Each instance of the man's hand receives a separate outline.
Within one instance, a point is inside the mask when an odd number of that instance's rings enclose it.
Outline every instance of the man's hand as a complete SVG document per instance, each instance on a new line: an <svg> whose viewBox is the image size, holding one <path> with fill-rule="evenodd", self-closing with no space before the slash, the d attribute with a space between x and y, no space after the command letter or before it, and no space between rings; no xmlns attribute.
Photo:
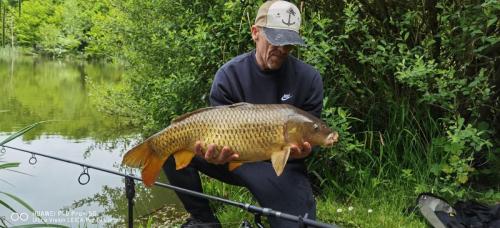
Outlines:
<svg viewBox="0 0 500 228"><path fill-rule="evenodd" d="M305 158L306 157L310 154L312 150L312 146L308 142L304 142L303 145L300 146L294 145L290 148L290 158L297 159Z"/></svg>
<svg viewBox="0 0 500 228"><path fill-rule="evenodd" d="M195 153L199 156L203 157L207 162L214 164L218 164L218 165L227 163L232 161L238 158L240 156L237 154L227 146L224 146L222 150L217 155L216 145L214 144L209 144L206 152L204 154L202 147L202 143L198 140L195 145Z"/></svg>

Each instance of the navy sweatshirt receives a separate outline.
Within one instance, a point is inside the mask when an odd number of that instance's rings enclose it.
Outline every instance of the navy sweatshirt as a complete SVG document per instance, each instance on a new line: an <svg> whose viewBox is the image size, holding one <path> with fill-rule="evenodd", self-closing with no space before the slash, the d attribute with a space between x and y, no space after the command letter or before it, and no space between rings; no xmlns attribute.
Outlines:
<svg viewBox="0 0 500 228"><path fill-rule="evenodd" d="M318 72L311 66L290 55L283 64L280 69L271 71L262 71L257 64L254 51L237 56L222 66L217 72L210 93L210 102L212 106L221 105L227 105L240 102L246 102L256 104L277 104L284 103L293 105L318 117L320 117L322 109L323 89L323 85L322 80Z"/></svg>

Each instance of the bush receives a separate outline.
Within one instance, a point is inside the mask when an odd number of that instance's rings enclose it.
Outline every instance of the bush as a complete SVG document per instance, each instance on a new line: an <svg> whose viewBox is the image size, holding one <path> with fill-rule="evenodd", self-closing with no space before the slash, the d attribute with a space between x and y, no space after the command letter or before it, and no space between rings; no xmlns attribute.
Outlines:
<svg viewBox="0 0 500 228"><path fill-rule="evenodd" d="M372 189L386 188L395 183L406 185L415 191L438 189L456 196L462 195L473 177L483 170L491 170L496 151L490 149L498 147L499 116L498 79L498 65L499 23L497 16L500 9L498 1L474 1L460 2L432 1L414 2L326 1L304 2L295 1L303 13L303 32L308 48L298 48L294 54L315 67L323 77L325 89L324 119L341 133L341 141L337 147L323 151L309 161L310 170L318 186L335 188L347 197L361 188ZM218 68L232 57L252 49L253 45L248 32L258 7L262 1L179 1L163 0L151 2L130 0L113 2L120 11L120 22L107 21L114 25L111 32L120 31L120 40L115 48L131 64L128 76L131 107L138 108L146 136L166 126L170 120L180 114L208 105L207 98L213 76ZM488 166L478 166L477 159L483 159Z"/></svg>

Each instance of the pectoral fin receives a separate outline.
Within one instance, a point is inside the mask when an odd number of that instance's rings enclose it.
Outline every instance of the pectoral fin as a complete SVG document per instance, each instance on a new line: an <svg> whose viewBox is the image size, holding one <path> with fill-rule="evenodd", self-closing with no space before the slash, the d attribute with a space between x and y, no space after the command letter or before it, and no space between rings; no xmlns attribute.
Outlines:
<svg viewBox="0 0 500 228"><path fill-rule="evenodd" d="M232 171L242 165L242 163L240 162L230 162L228 166L229 171Z"/></svg>
<svg viewBox="0 0 500 228"><path fill-rule="evenodd" d="M175 152L173 155L175 159L176 166L176 170L178 170L186 167L187 166L188 166L192 159L195 155L195 153L191 151L187 150L182 150Z"/></svg>
<svg viewBox="0 0 500 228"><path fill-rule="evenodd" d="M271 159L272 165L278 177L279 176L282 174L282 173L287 162L290 152L290 147L285 147L284 150L275 152L271 155Z"/></svg>

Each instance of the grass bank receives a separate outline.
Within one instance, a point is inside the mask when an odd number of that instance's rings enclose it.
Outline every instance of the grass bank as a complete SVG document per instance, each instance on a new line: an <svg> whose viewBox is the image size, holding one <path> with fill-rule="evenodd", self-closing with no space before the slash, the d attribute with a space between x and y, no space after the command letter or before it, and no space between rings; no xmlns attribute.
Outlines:
<svg viewBox="0 0 500 228"><path fill-rule="evenodd" d="M368 188L349 198L338 197L344 194L330 189L325 189L323 194L316 196L317 206L317 219L322 222L331 223L344 227L365 227L369 228L390 227L426 227L426 222L418 210L415 209L415 202L418 195L417 193L403 185L394 183L378 188ZM246 189L221 183L218 181L206 181L204 183L204 188L206 193L223 197L242 202L257 204ZM214 206L217 211L217 215L224 227L235 227L245 219L253 223L253 218L251 214L235 207L215 203ZM500 197L492 195L488 195L488 192L478 192L470 189L469 194L481 202L490 203L498 202Z"/></svg>
<svg viewBox="0 0 500 228"><path fill-rule="evenodd" d="M347 199L339 199L337 193L331 190L321 195L316 197L317 205L317 220L327 223L335 224L344 227L425 227L425 222L418 213L411 210L414 205L415 199L400 187L395 186L391 189L380 189L372 194L368 193ZM253 222L253 218L251 214L231 206L220 205L216 205L217 210L217 214L224 227L233 227L244 219ZM245 189L214 182L205 183L205 189L212 194L218 195L222 193L215 189L226 189L226 193L229 193L228 198L245 202L256 203Z"/></svg>

